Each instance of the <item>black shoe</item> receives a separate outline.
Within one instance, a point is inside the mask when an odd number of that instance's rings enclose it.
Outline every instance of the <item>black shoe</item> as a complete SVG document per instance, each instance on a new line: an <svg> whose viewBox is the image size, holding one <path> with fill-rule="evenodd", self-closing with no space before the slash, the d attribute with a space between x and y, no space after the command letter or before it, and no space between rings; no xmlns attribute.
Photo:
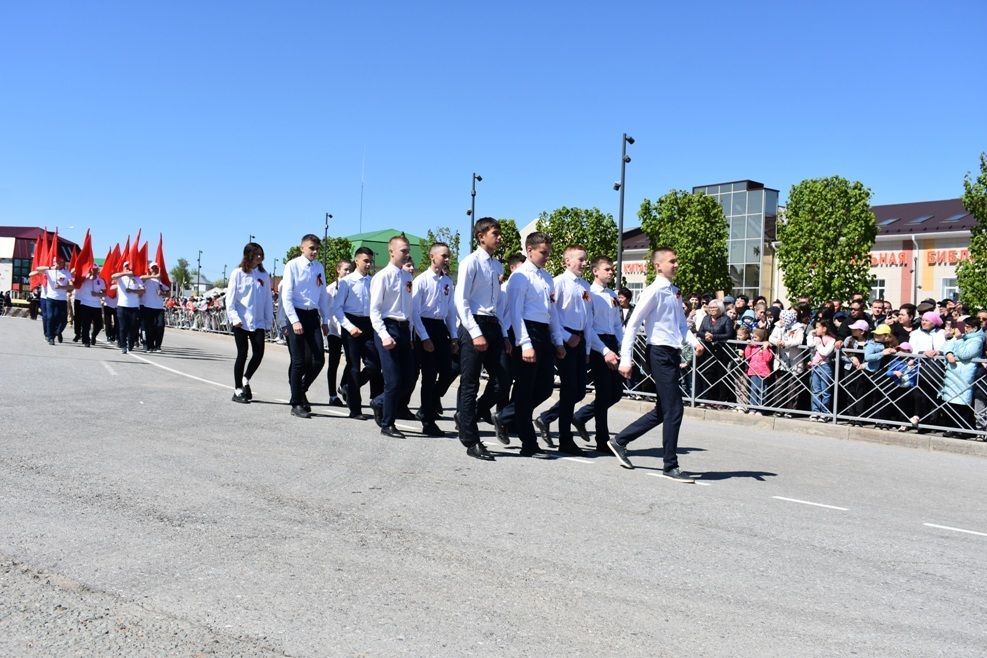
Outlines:
<svg viewBox="0 0 987 658"><path fill-rule="evenodd" d="M677 482L686 483L693 483L696 481L684 473L677 467L675 468L662 471L662 476Z"/></svg>
<svg viewBox="0 0 987 658"><path fill-rule="evenodd" d="M615 455L622 466L629 469L634 469L633 465L627 457L625 448L617 443L613 438L607 442L608 449Z"/></svg>
<svg viewBox="0 0 987 658"><path fill-rule="evenodd" d="M585 442L589 443L591 442L591 438L586 428L585 423L573 418L571 424L576 430L580 436Z"/></svg>
<svg viewBox="0 0 987 658"><path fill-rule="evenodd" d="M550 435L548 425L542 421L540 417L533 419L534 428L540 433L542 439L547 446L554 448L555 444Z"/></svg>
<svg viewBox="0 0 987 658"><path fill-rule="evenodd" d="M303 394L302 399L302 404L299 406L302 406L306 412L311 413L312 409L311 405L308 399L307 400L307 395Z"/></svg>
<svg viewBox="0 0 987 658"><path fill-rule="evenodd" d="M347 403L347 389L346 385L340 385L337 392L339 397L343 402L344 404Z"/></svg>
<svg viewBox="0 0 987 658"><path fill-rule="evenodd" d="M81 337L78 335L74 336L74 337L72 342L77 343L80 341Z"/></svg>
<svg viewBox="0 0 987 658"><path fill-rule="evenodd" d="M497 440L504 445L510 445L510 439L506 427L501 421L498 414L494 414L491 419L494 426Z"/></svg>
<svg viewBox="0 0 987 658"><path fill-rule="evenodd" d="M437 403L434 410L435 416L436 418L440 418L442 417L444 413L444 409L441 403Z"/></svg>
<svg viewBox="0 0 987 658"><path fill-rule="evenodd" d="M47 340L48 344L53 346L55 343L54 339L51 338Z"/></svg>
<svg viewBox="0 0 987 658"><path fill-rule="evenodd" d="M494 461L495 459L493 455L489 453L482 442L479 442L467 448L467 454L470 456L483 461Z"/></svg>
<svg viewBox="0 0 987 658"><path fill-rule="evenodd" d="M538 459L552 459L552 456L547 452L538 447L529 449L523 447L518 454L523 457L528 457Z"/></svg>
<svg viewBox="0 0 987 658"><path fill-rule="evenodd" d="M330 396L329 406L336 407L346 407L345 403L337 396Z"/></svg>
<svg viewBox="0 0 987 658"><path fill-rule="evenodd" d="M401 439L406 439L405 435L398 429L392 425L391 426L383 427L381 429L381 434L392 438Z"/></svg>
<svg viewBox="0 0 987 658"><path fill-rule="evenodd" d="M444 437L445 433L432 421L427 422L423 422L423 428L422 430L425 435L431 437Z"/></svg>
<svg viewBox="0 0 987 658"><path fill-rule="evenodd" d="M370 406L372 410L375 422L379 427L383 428L383 410L382 405L371 401Z"/></svg>
<svg viewBox="0 0 987 658"><path fill-rule="evenodd" d="M61 343L63 342L63 334L61 333L59 333L57 337L58 342Z"/></svg>
<svg viewBox="0 0 987 658"><path fill-rule="evenodd" d="M305 409L303 405L294 405L291 409L291 415L301 418L307 419L311 417L310 412Z"/></svg>
<svg viewBox="0 0 987 658"><path fill-rule="evenodd" d="M245 384L243 387L243 396L249 401L253 399L251 389L249 384Z"/></svg>
<svg viewBox="0 0 987 658"><path fill-rule="evenodd" d="M92 346L91 343L87 343L89 342L82 344L85 346L83 347L90 348Z"/></svg>
<svg viewBox="0 0 987 658"><path fill-rule="evenodd" d="M128 348L124 347L123 349L122 347L122 354L128 354ZM49 344L54 344L53 342Z"/></svg>
<svg viewBox="0 0 987 658"><path fill-rule="evenodd" d="M354 411L349 414L348 418L359 420L367 420L372 417L359 411Z"/></svg>
<svg viewBox="0 0 987 658"><path fill-rule="evenodd" d="M249 398L246 397L245 393L238 394L234 392L232 397L232 401L239 403L245 404L249 403Z"/></svg>
<svg viewBox="0 0 987 658"><path fill-rule="evenodd" d="M406 420L416 420L416 415L407 408L402 409L404 410L398 411L395 415L395 419Z"/></svg>
<svg viewBox="0 0 987 658"><path fill-rule="evenodd" d="M574 456L581 456L585 455L585 451L578 447L574 442L570 444L562 444L558 447L557 451L561 454L569 455Z"/></svg>

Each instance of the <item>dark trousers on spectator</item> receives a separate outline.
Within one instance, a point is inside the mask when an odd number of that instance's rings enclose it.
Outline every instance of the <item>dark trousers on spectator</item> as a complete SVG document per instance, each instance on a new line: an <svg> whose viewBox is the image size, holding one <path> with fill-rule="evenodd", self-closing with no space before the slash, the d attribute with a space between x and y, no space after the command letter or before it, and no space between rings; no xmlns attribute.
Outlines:
<svg viewBox="0 0 987 658"><path fill-rule="evenodd" d="M557 419L559 423L559 446L574 446L572 434L572 420L576 404L585 397L587 368L587 358L585 337L581 331L576 331L566 328L567 333L580 336L580 342L574 347L566 347L565 357L557 362L560 379L560 391L559 400L547 410L540 414L540 419L547 425Z"/></svg>
<svg viewBox="0 0 987 658"><path fill-rule="evenodd" d="M145 349L150 350L155 350L160 349L165 329L165 323L164 310L145 307L141 307L142 321L142 326L144 331L145 343Z"/></svg>
<svg viewBox="0 0 987 658"><path fill-rule="evenodd" d="M508 385L500 388L492 377L488 379L483 391L477 401L477 411L478 417L489 417L491 413L502 411L510 403L512 383L516 381L517 375L515 371L514 360L504 351L501 355L502 366L508 374ZM508 332L508 340L511 345L515 345L513 327Z"/></svg>
<svg viewBox="0 0 987 658"><path fill-rule="evenodd" d="M593 351L590 356L590 362L594 384L595 392L593 401L581 407L573 416L575 420L585 425L591 419L595 419L595 432L596 442L599 447L603 447L610 438L608 426L608 410L621 398L623 391L622 376L615 370L609 367L600 353ZM611 334L601 334L600 338L606 347L615 353L619 353L619 348L616 337Z"/></svg>
<svg viewBox="0 0 987 658"><path fill-rule="evenodd" d="M102 311L101 307L92 307L81 304L76 317L77 321L76 325L79 330L79 334L83 344L90 345L94 342L96 338L103 326Z"/></svg>
<svg viewBox="0 0 987 658"><path fill-rule="evenodd" d="M413 373L414 359L410 325L408 320L400 321L385 317L384 322L389 336L396 342L392 349L385 349L381 337L374 332L374 340L379 356L384 385L382 393L372 399L371 404L382 409L382 426L389 427L394 425L397 413L409 395L409 388L414 385Z"/></svg>
<svg viewBox="0 0 987 658"><path fill-rule="evenodd" d="M358 316L347 314L347 318L361 331L360 336L354 337L345 329L341 329L347 364L344 380L346 388L348 409L353 413L360 412L362 407L361 387L369 381L371 399L380 395L384 387L381 371L380 359L374 339L374 334L369 317Z"/></svg>
<svg viewBox="0 0 987 658"><path fill-rule="evenodd" d="M433 347L432 353L424 351L421 340L416 340L416 352L421 374L421 400L419 412L423 421L434 421L437 417L437 409L440 403L439 390L446 390L454 378L450 335L444 320L421 318Z"/></svg>
<svg viewBox="0 0 987 658"><path fill-rule="evenodd" d="M103 324L105 331L107 341L112 342L117 341L117 315L114 309L108 306L104 306L102 309L103 317Z"/></svg>
<svg viewBox="0 0 987 658"><path fill-rule="evenodd" d="M648 353L652 377L655 383L656 395L655 409L641 417L616 435L613 440L620 446L625 446L660 424L662 425L664 471L678 467L677 453L678 437L683 415L683 405L681 393L678 385L680 358L680 350L671 347L651 345Z"/></svg>
<svg viewBox="0 0 987 658"><path fill-rule="evenodd" d="M327 351L327 381L329 394L334 397L338 394L337 385L337 379L338 369L341 358L343 338L331 334L326 337ZM345 329L340 330L345 331Z"/></svg>
<svg viewBox="0 0 987 658"><path fill-rule="evenodd" d="M117 325L118 343L121 349L133 350L137 343L140 318L140 308L118 306L117 311Z"/></svg>
<svg viewBox="0 0 987 658"><path fill-rule="evenodd" d="M512 356L516 379L510 403L498 415L501 422L514 428L522 444L522 449L532 450L538 448L537 437L532 422L534 409L550 397L553 389L556 360L556 351L551 339L549 324L524 320L535 356L535 363L524 362L521 347L514 347ZM569 442L571 441L571 426Z"/></svg>
<svg viewBox="0 0 987 658"><path fill-rule="evenodd" d="M930 424L934 423L936 415L935 411L939 404L938 395L944 376L944 367L942 362L934 359L921 359L919 363L919 374L917 386L912 394L914 414L919 417L919 423Z"/></svg>
<svg viewBox="0 0 987 658"><path fill-rule="evenodd" d="M459 438L462 444L468 447L480 442L477 424L477 400L479 392L479 382L481 370L485 368L489 377L495 379L497 387L509 387L508 373L504 368L501 359L504 349L504 339L500 323L496 317L476 315L475 318L487 343L487 349L482 352L476 350L469 332L462 326L459 330L460 354L460 381L457 403L459 418Z"/></svg>
<svg viewBox="0 0 987 658"><path fill-rule="evenodd" d="M67 310L68 306L66 300L47 299L47 324L48 332L46 336L49 339L56 339L64 330L67 323Z"/></svg>
<svg viewBox="0 0 987 658"><path fill-rule="evenodd" d="M307 403L306 393L323 368L325 362L324 347L319 311L314 309L295 309L303 332L297 335L289 326L288 335L288 346L290 358L289 380L291 392L290 404L295 407Z"/></svg>
<svg viewBox="0 0 987 658"><path fill-rule="evenodd" d="M240 327L233 327L233 334L237 352L234 364L234 389L242 389L244 377L249 381L260 365L264 355L265 347L265 330L259 328L249 332ZM248 346L251 353L251 360L247 363Z"/></svg>

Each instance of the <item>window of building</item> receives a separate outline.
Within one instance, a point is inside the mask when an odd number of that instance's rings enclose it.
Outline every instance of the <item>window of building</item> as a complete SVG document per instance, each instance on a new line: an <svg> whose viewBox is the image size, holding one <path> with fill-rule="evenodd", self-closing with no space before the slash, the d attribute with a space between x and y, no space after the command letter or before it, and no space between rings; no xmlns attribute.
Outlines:
<svg viewBox="0 0 987 658"><path fill-rule="evenodd" d="M644 283L638 282L629 282L626 286L632 294L632 303L636 304L639 297L645 287Z"/></svg>
<svg viewBox="0 0 987 658"><path fill-rule="evenodd" d="M872 285L869 300L885 299L886 289L886 279L874 279Z"/></svg>
<svg viewBox="0 0 987 658"><path fill-rule="evenodd" d="M942 298L958 301L960 292L958 287L956 278L946 278L942 280Z"/></svg>
<svg viewBox="0 0 987 658"><path fill-rule="evenodd" d="M31 270L31 259L20 259L16 258L12 260L12 288L27 290L29 286L29 274Z"/></svg>

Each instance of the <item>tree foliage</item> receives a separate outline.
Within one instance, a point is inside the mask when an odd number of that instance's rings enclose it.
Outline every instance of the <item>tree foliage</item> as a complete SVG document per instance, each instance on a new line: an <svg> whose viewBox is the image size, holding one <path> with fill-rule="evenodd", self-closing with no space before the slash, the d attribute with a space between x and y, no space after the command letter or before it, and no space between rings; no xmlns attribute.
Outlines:
<svg viewBox="0 0 987 658"><path fill-rule="evenodd" d="M512 255L525 253L520 238L520 234L515 219L498 219L501 229L501 235L502 237L500 249L496 252L495 257L505 262Z"/></svg>
<svg viewBox="0 0 987 658"><path fill-rule="evenodd" d="M347 260L352 259L354 250L351 241L344 237L336 237L330 236L321 242L318 260L323 263L326 271L327 285L337 280L335 264L341 260ZM285 254L285 263L301 255L300 246L291 246Z"/></svg>
<svg viewBox="0 0 987 658"><path fill-rule="evenodd" d="M555 276L564 271L564 251L566 246L576 244L584 245L589 261L597 256L605 255L615 258L618 238L617 227L613 216L596 208L590 209L562 207L548 213L542 211L536 225L536 230L544 232L552 237L553 250L545 269ZM592 270L588 266L583 276L589 281L593 280Z"/></svg>
<svg viewBox="0 0 987 658"><path fill-rule="evenodd" d="M672 190L654 202L644 199L638 212L642 229L649 239L649 245L652 250L660 246L668 246L674 249L678 257L679 266L675 283L686 294L696 291L730 291L733 285L729 274L727 253L728 224L722 209L715 199L702 193L692 193L680 190ZM655 272L649 261L646 280L650 283L654 278Z"/></svg>
<svg viewBox="0 0 987 658"><path fill-rule="evenodd" d="M779 225L778 236L781 243L777 252L784 283L792 298L806 296L814 305L830 299L848 299L855 293L868 291L871 287L870 254L877 232L876 219L870 208L871 192L860 182L834 177L804 180L792 187L789 196L785 222Z"/></svg>
<svg viewBox="0 0 987 658"><path fill-rule="evenodd" d="M987 154L980 153L980 175L973 181L969 171L964 178L964 186L963 203L967 211L974 215L977 221L971 229L970 253L969 260L960 263L957 269L957 282L963 301L979 308L987 308Z"/></svg>
<svg viewBox="0 0 987 658"><path fill-rule="evenodd" d="M189 267L189 262L183 258L179 258L176 265L169 272L172 283L176 291L180 294L185 290L191 287L193 280L193 274Z"/></svg>
<svg viewBox="0 0 987 658"><path fill-rule="evenodd" d="M429 250L432 244L436 242L443 242L449 245L450 253L450 273L454 278L458 268L459 256L461 241L460 232L444 226L438 228L434 231L429 228L424 239L420 239L420 244L422 255L419 263L416 269L420 272L430 267L430 262Z"/></svg>

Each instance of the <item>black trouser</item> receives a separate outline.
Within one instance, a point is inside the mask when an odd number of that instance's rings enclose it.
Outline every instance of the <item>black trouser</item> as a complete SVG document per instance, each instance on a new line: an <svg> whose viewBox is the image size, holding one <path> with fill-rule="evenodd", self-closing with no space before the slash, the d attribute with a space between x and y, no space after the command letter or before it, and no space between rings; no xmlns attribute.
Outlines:
<svg viewBox="0 0 987 658"><path fill-rule="evenodd" d="M248 382L260 365L264 356L266 331L259 328L249 332L240 327L234 327L233 332L237 353L234 364L234 389L242 389L244 375ZM247 360L248 344L252 354L248 364Z"/></svg>
<svg viewBox="0 0 987 658"><path fill-rule="evenodd" d="M326 337L327 351L327 376L328 390L331 397L335 397L338 393L337 386L337 379L338 369L341 358L343 339L339 336L330 334ZM345 329L340 330L345 331Z"/></svg>
<svg viewBox="0 0 987 658"><path fill-rule="evenodd" d="M134 349L137 341L140 317L140 308L118 306L117 310L118 338L118 343L121 348L130 350Z"/></svg>
<svg viewBox="0 0 987 658"><path fill-rule="evenodd" d="M371 399L380 395L384 388L379 357L375 343L369 317L346 314L347 319L361 331L360 337L353 337L345 328L341 329L347 364L344 380L347 390L347 403L351 413L360 412L362 407L361 387L369 381Z"/></svg>
<svg viewBox="0 0 987 658"><path fill-rule="evenodd" d="M556 348L552 343L549 324L524 320L535 355L534 363L524 362L522 347L515 347L513 353L513 363L516 374L516 379L510 403L498 414L500 421L513 427L521 442L523 449L534 449L538 447L537 439L532 422L534 409L550 397L553 388L556 359Z"/></svg>
<svg viewBox="0 0 987 658"><path fill-rule="evenodd" d="M614 440L618 445L625 446L660 424L663 424L663 449L664 471L678 467L677 450L679 431L683 416L683 404L678 382L681 355L679 349L670 347L649 345L648 356L651 367L651 374L655 384L656 392L655 409L646 414L617 434Z"/></svg>
<svg viewBox="0 0 987 658"><path fill-rule="evenodd" d="M107 341L117 341L117 315L114 308L105 305L102 310L104 326Z"/></svg>
<svg viewBox="0 0 987 658"><path fill-rule="evenodd" d="M164 310L141 306L142 319L145 341L145 348L148 350L160 349L163 338L165 327L165 323Z"/></svg>
<svg viewBox="0 0 987 658"><path fill-rule="evenodd" d="M587 367L586 341L582 331L565 328L570 334L579 336L580 340L575 347L566 346L566 354L564 358L557 362L560 379L560 392L559 401L540 415L540 419L547 425L554 421L559 419L559 446L573 446L572 429L571 423L574 413L575 405L585 397Z"/></svg>
<svg viewBox="0 0 987 658"><path fill-rule="evenodd" d="M439 390L447 390L454 377L450 334L444 320L427 318L421 318L433 347L433 352L425 352L421 340L416 340L416 354L421 373L421 399L419 412L424 422L434 421L437 416L436 410L440 402Z"/></svg>
<svg viewBox="0 0 987 658"><path fill-rule="evenodd" d="M942 362L929 358L919 360L919 375L916 389L913 393L914 409L914 414L919 417L919 423L930 424L935 423L936 409L939 403L938 392L941 387L944 376L944 367Z"/></svg>
<svg viewBox="0 0 987 658"><path fill-rule="evenodd" d="M511 387L517 376L515 371L513 359L504 352L501 356L502 366L508 374L508 386L499 388L493 378L489 378L483 392L477 400L477 410L478 416L490 415L492 407L498 412L502 411L509 403L511 398ZM513 328L508 330L508 340L511 345L515 345L515 340Z"/></svg>
<svg viewBox="0 0 987 658"><path fill-rule="evenodd" d="M49 338L49 330L48 326L49 320L47 298L43 296L39 299L41 319L42 318L43 333L46 340Z"/></svg>
<svg viewBox="0 0 987 658"><path fill-rule="evenodd" d="M103 326L102 317L102 311L100 307L91 307L80 303L80 307L76 315L76 326L80 337L85 345L89 345L93 342Z"/></svg>
<svg viewBox="0 0 987 658"><path fill-rule="evenodd" d="M46 336L49 340L54 339L60 335L65 329L67 322L67 300L62 300L48 299L46 304L47 322L47 332Z"/></svg>
<svg viewBox="0 0 987 658"><path fill-rule="evenodd" d="M477 414L477 401L481 369L486 368L489 377L495 379L497 386L505 388L509 387L508 374L501 361L501 356L504 351L504 339L500 323L496 317L476 315L475 319L487 344L486 351L478 352L469 333L462 325L459 330L460 354L460 380L457 403L459 418L459 439L467 448L480 442L476 418Z"/></svg>
<svg viewBox="0 0 987 658"><path fill-rule="evenodd" d="M385 349L381 335L374 334L374 341L379 355L384 384L384 391L372 400L372 405L379 405L382 410L382 425L387 428L394 425L396 413L406 401L409 394L409 388L413 386L414 357L410 324L407 320L402 321L386 318L383 321L388 334L396 343L391 349Z"/></svg>
<svg viewBox="0 0 987 658"><path fill-rule="evenodd" d="M585 425L591 419L595 419L595 433L597 446L603 446L610 438L608 426L608 410L622 398L623 386L622 377L616 369L611 369L600 352L592 351L590 357L590 361L595 391L594 400L580 408L574 415L574 419ZM614 353L619 353L616 336L611 334L600 334L599 336L604 345Z"/></svg>
<svg viewBox="0 0 987 658"><path fill-rule="evenodd" d="M74 341L77 342L82 337L81 330L81 323L80 311L82 304L80 300L76 298L73 301L73 317Z"/></svg>
<svg viewBox="0 0 987 658"><path fill-rule="evenodd" d="M287 337L290 359L289 380L291 392L290 405L295 406L305 404L307 391L321 371L325 363L324 346L319 311L315 309L295 309L303 332L297 335L289 325Z"/></svg>

